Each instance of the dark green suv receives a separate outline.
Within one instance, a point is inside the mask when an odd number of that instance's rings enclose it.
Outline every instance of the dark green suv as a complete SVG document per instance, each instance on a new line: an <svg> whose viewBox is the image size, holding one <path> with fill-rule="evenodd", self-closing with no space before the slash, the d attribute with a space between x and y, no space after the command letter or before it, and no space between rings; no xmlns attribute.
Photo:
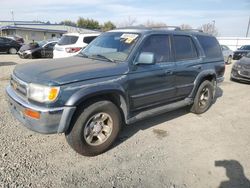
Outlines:
<svg viewBox="0 0 250 188"><path fill-rule="evenodd" d="M34 131L47 134L54 133L64 133L68 142L74 150L83 155L97 155L107 150L116 139L123 124L130 124L143 118L176 109L190 104L191 111L198 114L205 112L211 106L217 84L222 81L225 69L224 61L220 46L213 36L199 32L176 30L144 28L133 28L131 29L117 29L102 34L93 41L77 56L68 58L48 60L40 62L30 63L16 66L11 77L10 85L6 89L12 113L18 119L27 127Z"/></svg>

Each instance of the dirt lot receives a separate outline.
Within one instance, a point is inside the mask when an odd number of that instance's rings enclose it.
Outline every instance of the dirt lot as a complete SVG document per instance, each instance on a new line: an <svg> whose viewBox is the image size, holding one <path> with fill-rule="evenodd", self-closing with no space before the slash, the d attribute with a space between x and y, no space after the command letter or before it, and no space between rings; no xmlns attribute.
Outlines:
<svg viewBox="0 0 250 188"><path fill-rule="evenodd" d="M229 80L231 65L226 67L225 81L217 91L218 99L209 111L201 115L190 114L187 108L182 109L145 120L124 128L121 135L113 148L104 154L89 158L78 155L68 146L63 135L43 135L29 131L11 116L8 110L4 89L8 82L8 78L16 63L21 63L34 60L20 60L17 56L0 54L0 182L0 187L118 187L154 187L187 188L242 187L250 187L250 85L233 82Z"/></svg>

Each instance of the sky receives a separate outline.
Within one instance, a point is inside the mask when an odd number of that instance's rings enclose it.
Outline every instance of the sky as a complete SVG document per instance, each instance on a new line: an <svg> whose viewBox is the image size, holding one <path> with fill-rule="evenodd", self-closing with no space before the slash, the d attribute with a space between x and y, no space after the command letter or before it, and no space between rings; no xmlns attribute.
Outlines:
<svg viewBox="0 0 250 188"><path fill-rule="evenodd" d="M219 36L224 37L232 36L241 37L245 37L246 35L247 26L250 15L250 0L170 0L138 0L134 1L130 0L53 0L1 0L0 13L0 20L12 20L11 11L14 13L14 20L19 21L31 21L36 20L48 22L49 21L52 23L67 20L77 21L78 17L90 18L94 19L102 23L109 20L119 26L130 18L136 20L136 25L142 24L148 21L164 23L168 25L175 25L188 24L194 28L198 28L203 24L215 22L215 25L219 32Z"/></svg>

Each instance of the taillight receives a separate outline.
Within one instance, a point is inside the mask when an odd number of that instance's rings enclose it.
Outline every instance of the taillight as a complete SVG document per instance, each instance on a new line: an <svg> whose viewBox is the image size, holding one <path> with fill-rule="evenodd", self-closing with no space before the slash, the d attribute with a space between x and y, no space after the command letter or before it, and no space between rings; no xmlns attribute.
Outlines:
<svg viewBox="0 0 250 188"><path fill-rule="evenodd" d="M71 48L67 48L65 49L67 53L75 53L81 50L83 48L77 47L69 47Z"/></svg>

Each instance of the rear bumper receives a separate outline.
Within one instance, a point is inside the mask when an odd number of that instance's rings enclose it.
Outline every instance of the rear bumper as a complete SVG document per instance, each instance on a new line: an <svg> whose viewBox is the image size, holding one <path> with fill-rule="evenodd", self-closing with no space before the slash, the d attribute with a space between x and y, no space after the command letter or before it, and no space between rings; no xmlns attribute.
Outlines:
<svg viewBox="0 0 250 188"><path fill-rule="evenodd" d="M9 85L6 89L7 96L11 112L15 118L19 120L24 126L36 132L46 134L61 133L65 132L68 128L73 114L75 110L75 107L70 107L50 108L46 108L37 106L30 103L19 97L13 90ZM23 113L25 109L30 109L36 111L40 113L40 117L39 119L35 119L24 115L24 113Z"/></svg>
<svg viewBox="0 0 250 188"><path fill-rule="evenodd" d="M54 50L53 53L53 57L54 59L59 58L64 58L74 56L80 53L80 51L75 53L67 53L66 51L62 51Z"/></svg>

